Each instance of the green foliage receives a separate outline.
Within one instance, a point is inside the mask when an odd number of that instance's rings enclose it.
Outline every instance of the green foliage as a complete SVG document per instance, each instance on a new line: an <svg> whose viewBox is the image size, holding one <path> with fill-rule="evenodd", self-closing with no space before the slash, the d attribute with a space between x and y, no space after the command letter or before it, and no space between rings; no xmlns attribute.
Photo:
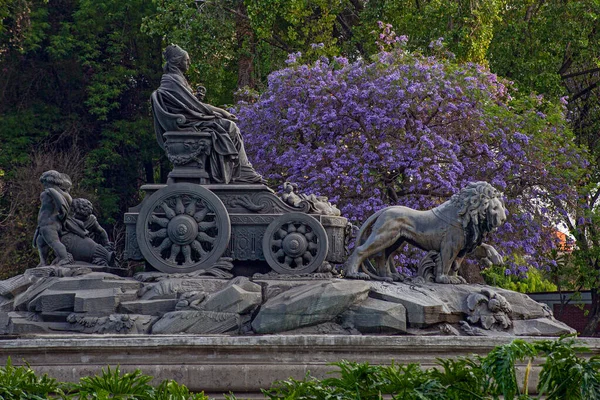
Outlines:
<svg viewBox="0 0 600 400"><path fill-rule="evenodd" d="M455 359L439 359L435 368L423 370L418 364L397 365L393 363L387 366L343 361L331 364L338 367L335 377L319 380L307 374L303 380L290 379L276 382L270 389L262 390L265 397L270 399L301 400L346 400L350 399L373 400L388 398L403 400L414 400L513 399L530 400L535 399L526 392L533 358L544 358L538 384L538 399L543 398L561 400L596 400L600 394L600 358L595 356L588 359L580 356L590 352L587 348L579 345L573 337L568 336L555 340L546 340L529 343L519 339L507 344L495 347L487 356ZM68 399L177 400L209 400L203 393L193 393L186 387L171 380L164 381L155 389L148 384L152 378L137 370L131 373L122 373L119 368L102 370L102 375L81 378L78 384L61 384L45 376L38 378L29 367L13 367L10 358L5 367L0 368L0 399L43 399L57 397ZM517 362L528 361L523 382L518 381L516 372ZM224 396L231 400L237 399L233 392Z"/></svg>
<svg viewBox="0 0 600 400"><path fill-rule="evenodd" d="M45 400L56 394L63 394L60 384L54 379L50 378L45 374L40 377L36 376L33 370L27 366L13 366L11 359L9 356L4 367L0 367L0 399L7 400Z"/></svg>
<svg viewBox="0 0 600 400"><path fill-rule="evenodd" d="M187 387L172 380L165 380L154 391L152 399L155 400L210 400L204 393L191 393Z"/></svg>
<svg viewBox="0 0 600 400"><path fill-rule="evenodd" d="M488 355L481 360L481 368L484 374L486 374L490 382L491 393L501 394L506 399L512 399L520 393L519 385L517 381L515 366L516 361L527 359L531 360L537 354L535 346L522 340L517 339L509 344L498 346L491 351Z"/></svg>
<svg viewBox="0 0 600 400"><path fill-rule="evenodd" d="M546 354L546 359L542 366L542 370L539 378L538 389L541 394L547 395L547 399L576 400L590 400L600 398L600 359L597 355L587 359L579 357L575 354L589 351L586 347L576 345L576 341L571 337L566 337L556 341L544 341L536 344L537 349Z"/></svg>
<svg viewBox="0 0 600 400"><path fill-rule="evenodd" d="M534 268L530 268L525 275L505 274L506 268L502 266L495 265L482 270L481 272L487 284L522 293L553 292L557 290L557 286L550 280L544 276L544 272Z"/></svg>
<svg viewBox="0 0 600 400"><path fill-rule="evenodd" d="M121 373L120 369L117 365L113 370L109 367L102 369L102 373L93 377L85 377L81 378L79 385L75 386L76 398L81 399L87 399L102 400L111 398L118 399L142 400L151 399L154 391L153 387L148 384L152 377L142 374L140 370L136 370L130 373Z"/></svg>

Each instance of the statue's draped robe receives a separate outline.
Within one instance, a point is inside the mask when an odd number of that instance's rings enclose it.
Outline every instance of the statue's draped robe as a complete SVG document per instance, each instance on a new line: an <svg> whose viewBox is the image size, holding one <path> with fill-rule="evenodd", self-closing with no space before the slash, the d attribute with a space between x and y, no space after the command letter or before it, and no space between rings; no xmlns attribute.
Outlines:
<svg viewBox="0 0 600 400"><path fill-rule="evenodd" d="M210 133L212 138L212 149L210 157L210 175L212 180L219 183L239 182L244 183L263 183L262 177L255 172L247 158L239 129L234 122L223 117L201 102L195 97L187 81L183 75L178 73L167 73L162 76L160 87L152 95L152 103L155 129L159 145L164 149L164 142L163 133L170 131L201 131Z"/></svg>

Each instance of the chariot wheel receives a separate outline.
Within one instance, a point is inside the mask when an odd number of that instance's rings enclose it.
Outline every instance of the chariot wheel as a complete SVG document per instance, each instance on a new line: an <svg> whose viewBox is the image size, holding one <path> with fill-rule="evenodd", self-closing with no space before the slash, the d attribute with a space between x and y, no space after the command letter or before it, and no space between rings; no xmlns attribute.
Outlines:
<svg viewBox="0 0 600 400"><path fill-rule="evenodd" d="M324 261L328 252L328 241L326 232L322 225L314 218L304 213L290 213L282 215L269 224L263 236L263 251L266 261L272 269L281 274L301 274L314 272Z"/></svg>
<svg viewBox="0 0 600 400"><path fill-rule="evenodd" d="M231 231L230 219L225 206L215 194L199 185L188 183L176 183L159 190L144 201L138 217L136 231L139 248L144 258L155 268L164 273L185 273L210 268L221 257L229 243Z"/></svg>

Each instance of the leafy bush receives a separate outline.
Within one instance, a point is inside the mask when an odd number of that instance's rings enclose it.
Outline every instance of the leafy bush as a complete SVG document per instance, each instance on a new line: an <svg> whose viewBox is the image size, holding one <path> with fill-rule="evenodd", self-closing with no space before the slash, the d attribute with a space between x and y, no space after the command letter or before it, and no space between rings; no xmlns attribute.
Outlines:
<svg viewBox="0 0 600 400"><path fill-rule="evenodd" d="M555 341L548 340L529 343L519 339L505 345L497 346L485 357L450 359L439 359L436 368L422 370L418 364L380 366L343 361L332 364L338 366L340 378L329 378L320 381L308 375L301 381L292 379L275 383L272 388L262 392L271 400L334 399L348 399L376 400L390 396L394 399L421 399L450 400L479 399L508 399L530 400L536 398L529 395L527 389L533 357L546 356L538 384L539 398L578 400L594 400L600 398L600 357L593 357L588 360L577 356L576 353L588 351L585 347L576 346L574 338L566 337ZM515 365L519 361L528 361L523 382L518 382Z"/></svg>
<svg viewBox="0 0 600 400"><path fill-rule="evenodd" d="M506 273L506 267L494 265L481 271L483 277L487 284L522 293L551 292L557 291L557 286L549 280L544 277L543 271L530 267L526 273Z"/></svg>
<svg viewBox="0 0 600 400"><path fill-rule="evenodd" d="M475 356L470 358L438 359L436 367L424 370L419 364L398 365L393 363L389 366L343 361L331 364L338 367L337 376L320 380L313 377L308 373L303 380L290 379L276 382L268 389L262 391L265 397L272 400L347 400L351 399L378 400L385 398L412 400L516 399L521 400L545 399L552 400L595 400L600 398L600 357L582 358L578 354L589 352L587 348L578 345L573 337L564 337L557 340L546 340L529 343L519 339L495 348L485 357ZM38 400L52 398L72 399L171 400L209 400L204 393L191 393L187 387L171 380L163 381L156 389L148 384L153 378L143 374L138 370L130 373L122 373L119 368L102 370L100 375L82 378L78 384L62 384L46 376L37 377L29 367L14 367L9 359L5 367L0 368L0 400L27 399ZM545 357L537 386L539 397L531 397L527 391L532 362L535 357ZM516 362L526 363L524 378L520 380L516 372ZM230 400L236 400L235 395L231 393L224 396Z"/></svg>
<svg viewBox="0 0 600 400"><path fill-rule="evenodd" d="M43 400L48 398L53 394L62 395L61 385L54 379L50 378L45 374L40 377L36 376L33 370L27 366L20 366L16 367L12 365L10 356L6 363L5 367L0 368L0 399L7 400L30 400Z"/></svg>

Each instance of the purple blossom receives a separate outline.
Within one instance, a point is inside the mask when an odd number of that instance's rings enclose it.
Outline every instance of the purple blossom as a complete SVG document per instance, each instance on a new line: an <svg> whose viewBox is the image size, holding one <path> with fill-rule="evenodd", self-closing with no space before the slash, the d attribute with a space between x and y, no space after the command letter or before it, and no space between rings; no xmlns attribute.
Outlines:
<svg viewBox="0 0 600 400"><path fill-rule="evenodd" d="M568 138L567 124L555 123L551 127L536 111L543 98L533 97L534 107L517 112L512 105L512 86L477 64L456 65L452 60L421 56L402 49L383 52L371 63L364 60L353 62L338 56L331 62L324 59L309 65L298 64L299 52L289 56L290 67L270 74L267 90L254 102L237 104L237 113L251 162L276 187L286 180L298 183L301 191L321 194L335 201L343 214L356 224L361 224L371 213L390 205L402 205L417 209L434 208L472 181L485 179L504 192L510 220L486 240L494 244L501 253L524 256L530 266L549 264L541 262L544 252L552 248L546 230L568 215L568 207L577 201L577 193L563 171L575 171L587 162L575 150ZM408 247L398 258L398 266L414 267L423 253ZM395 36L388 25L381 24L386 40ZM506 269L509 273L525 274L516 263ZM546 149L553 149L550 157Z"/></svg>

